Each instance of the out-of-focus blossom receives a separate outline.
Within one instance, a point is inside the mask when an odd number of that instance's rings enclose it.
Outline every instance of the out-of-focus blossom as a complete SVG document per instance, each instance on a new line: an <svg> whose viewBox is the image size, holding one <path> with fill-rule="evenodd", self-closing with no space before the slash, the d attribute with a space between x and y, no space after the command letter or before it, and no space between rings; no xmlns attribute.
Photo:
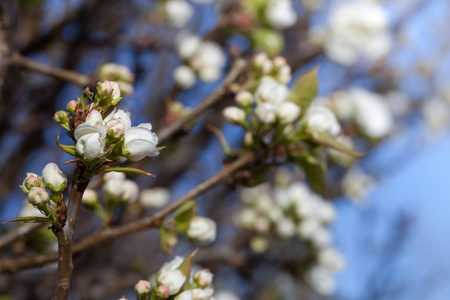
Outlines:
<svg viewBox="0 0 450 300"><path fill-rule="evenodd" d="M180 28L186 25L186 24L191 18L193 13L193 9L190 4L183 0L170 0L164 3L164 7L169 23L174 26Z"/></svg>
<svg viewBox="0 0 450 300"><path fill-rule="evenodd" d="M309 130L313 132L323 132L328 134L334 137L340 134L341 128L335 117L334 113L327 108L323 106L312 106L307 110L305 117L307 125Z"/></svg>
<svg viewBox="0 0 450 300"><path fill-rule="evenodd" d="M158 188L146 189L142 190L139 196L139 203L145 208L158 208L163 206L167 204L170 198L170 193L166 188L160 187L156 187Z"/></svg>

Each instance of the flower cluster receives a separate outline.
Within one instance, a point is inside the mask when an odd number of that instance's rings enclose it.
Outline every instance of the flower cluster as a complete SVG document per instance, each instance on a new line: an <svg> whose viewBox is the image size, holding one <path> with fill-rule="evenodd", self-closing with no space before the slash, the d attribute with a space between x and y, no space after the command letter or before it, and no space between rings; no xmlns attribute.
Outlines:
<svg viewBox="0 0 450 300"><path fill-rule="evenodd" d="M135 77L128 67L121 65L113 63L107 63L102 65L99 69L98 75L101 80L105 80L117 82L120 86L121 96L129 95L134 93L133 84L135 80Z"/></svg>
<svg viewBox="0 0 450 300"><path fill-rule="evenodd" d="M95 96L87 90L83 92L81 98L68 102L67 111L60 111L55 114L55 120L67 129L76 143L74 147L59 145L61 149L74 156L94 172L98 173L98 168L111 161L128 159L132 161L138 161L147 156L157 156L159 152L157 146L158 138L153 131L151 123L143 123L133 128L129 113L114 106L121 100L120 85L116 82L104 80L98 84Z"/></svg>
<svg viewBox="0 0 450 300"><path fill-rule="evenodd" d="M344 263L342 257L332 246L332 236L327 227L336 218L336 213L332 204L310 190L304 182L289 182L286 176L280 176L281 172L277 176L284 179L278 179L274 187L266 183L252 188L243 188L240 193L244 207L236 217L237 224L242 228L256 233L249 244L254 252L264 252L269 245L269 239L273 237L284 239L296 238L301 240L307 245L309 253L304 255L308 260L307 278L312 286L319 292L325 294L331 293L334 285L332 274L342 268ZM321 277L315 273L319 272L321 276L326 271L328 271L328 282L326 287L321 286L322 281L315 277Z"/></svg>
<svg viewBox="0 0 450 300"><path fill-rule="evenodd" d="M311 34L313 40L320 41L324 44L325 53L333 60L347 66L352 65L360 59L366 60L372 62L384 57L392 47L392 38L389 31L389 23L387 13L380 3L376 1L369 0L365 1L355 1L341 2L337 5L333 7L329 17L328 24L329 28L324 30L316 28L312 28Z"/></svg>
<svg viewBox="0 0 450 300"><path fill-rule="evenodd" d="M21 186L22 191L27 195L28 201L34 208L38 209L41 215L48 217L52 223L56 223L58 210L57 209L59 202L62 198L62 194L67 185L67 178L55 163L48 163L42 171L42 177L39 176L33 173L28 173ZM31 213L33 217L39 216L39 214Z"/></svg>
<svg viewBox="0 0 450 300"><path fill-rule="evenodd" d="M177 52L184 64L177 67L174 71L174 78L177 85L184 89L188 89L194 85L197 77L206 82L210 82L215 81L221 77L223 68L226 64L227 60L222 48L217 43L209 41L204 41L198 36L183 32L176 38L176 46Z"/></svg>
<svg viewBox="0 0 450 300"><path fill-rule="evenodd" d="M380 95L361 88L353 88L348 90L338 91L334 93L327 99L325 99L326 104L335 112L339 120L344 124L355 124L358 130L361 134L369 139L374 140L380 139L385 137L393 131L394 125L394 121L393 114L385 98Z"/></svg>
<svg viewBox="0 0 450 300"><path fill-rule="evenodd" d="M118 172L108 172L103 177L103 181L102 202L99 201L99 193L96 191L88 187L84 193L82 199L82 203L87 207L95 211L103 220L106 223L110 222L114 216L114 213L116 209L125 203L131 203L137 201L139 194L139 187L134 181L127 179L124 173Z"/></svg>
<svg viewBox="0 0 450 300"><path fill-rule="evenodd" d="M293 26L297 21L297 16L292 6L291 0L264 0L262 1L249 1L244 4L247 11L250 12L251 16L262 24L269 27L277 29L283 29Z"/></svg>
<svg viewBox="0 0 450 300"><path fill-rule="evenodd" d="M176 300L205 300L214 299L212 298L214 291L212 287L211 287L213 275L208 269L200 269L196 271L191 270L191 263L192 255L185 258L177 255L173 260L163 265L156 275L156 279L153 284L148 281L144 280L139 281L135 286L135 290L141 300L152 299L168 299L168 298Z"/></svg>

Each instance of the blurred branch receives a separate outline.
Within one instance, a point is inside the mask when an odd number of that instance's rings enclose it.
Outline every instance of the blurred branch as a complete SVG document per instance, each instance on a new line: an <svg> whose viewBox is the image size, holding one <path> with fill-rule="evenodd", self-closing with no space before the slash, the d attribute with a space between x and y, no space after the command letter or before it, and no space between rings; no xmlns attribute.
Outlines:
<svg viewBox="0 0 450 300"><path fill-rule="evenodd" d="M242 59L238 59L234 64L227 76L220 87L212 94L204 100L195 108L186 115L168 127L162 130L158 135L160 144L162 144L167 141L179 130L184 126L191 120L199 115L218 101L228 92L228 88L230 84L234 82L243 72L247 66L247 62Z"/></svg>
<svg viewBox="0 0 450 300"><path fill-rule="evenodd" d="M90 81L88 76L72 71L58 68L45 65L34 61L15 52L12 56L12 64L25 68L29 70L39 72L43 74L47 75L63 80L67 81L72 82L84 88L84 87L88 86Z"/></svg>
<svg viewBox="0 0 450 300"><path fill-rule="evenodd" d="M11 41L11 29L13 21L14 5L15 1L9 1L8 0L0 2L0 92L7 77L10 61L9 56L11 51L10 47ZM1 92L0 94L0 101L1 99Z"/></svg>
<svg viewBox="0 0 450 300"><path fill-rule="evenodd" d="M6 234L0 238L0 249L22 238L35 231L43 226L43 224L23 224L11 231Z"/></svg>
<svg viewBox="0 0 450 300"><path fill-rule="evenodd" d="M257 158L255 153L249 152L229 165L220 172L205 181L187 193L157 212L142 219L112 228L104 228L91 235L74 245L73 249L73 253L75 253L97 246L105 242L146 229L156 226L157 221L162 219L169 214L173 212L184 203L191 199L195 198L221 183L229 177L233 173L239 169L247 165ZM14 259L0 259L0 272L17 272L22 270L40 266L46 263L57 260L57 253L54 252L45 254Z"/></svg>

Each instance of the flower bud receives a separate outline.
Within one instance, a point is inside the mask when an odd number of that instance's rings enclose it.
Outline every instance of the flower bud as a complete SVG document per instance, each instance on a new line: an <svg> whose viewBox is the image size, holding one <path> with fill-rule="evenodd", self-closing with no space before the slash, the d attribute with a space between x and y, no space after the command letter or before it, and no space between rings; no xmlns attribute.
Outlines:
<svg viewBox="0 0 450 300"><path fill-rule="evenodd" d="M200 270L194 273L193 278L198 285L203 288L209 286L212 282L213 276L214 276L209 269L202 269L204 270Z"/></svg>
<svg viewBox="0 0 450 300"><path fill-rule="evenodd" d="M300 115L301 109L300 107L292 102L284 102L280 104L279 104L277 108L277 116L280 122L280 123L285 124L292 123L296 121Z"/></svg>
<svg viewBox="0 0 450 300"><path fill-rule="evenodd" d="M281 56L276 56L278 57L273 58L273 64L276 69L280 69L281 68L287 64L286 58L285 58Z"/></svg>
<svg viewBox="0 0 450 300"><path fill-rule="evenodd" d="M85 120L85 123L87 123L93 126L99 127L103 125L103 119L101 113L96 110L92 110L87 116Z"/></svg>
<svg viewBox="0 0 450 300"><path fill-rule="evenodd" d="M27 196L31 188L36 187L45 187L45 186L42 180L37 174L31 173L27 173L27 176L23 181L22 185L20 186L23 191L25 194Z"/></svg>
<svg viewBox="0 0 450 300"><path fill-rule="evenodd" d="M194 86L196 80L196 76L194 72L190 67L183 65L181 65L176 68L173 75L175 81L177 85L184 89L188 89Z"/></svg>
<svg viewBox="0 0 450 300"><path fill-rule="evenodd" d="M215 291L211 288L210 287L203 289L197 288L192 290L193 298L195 300L209 300L212 296L214 292Z"/></svg>
<svg viewBox="0 0 450 300"><path fill-rule="evenodd" d="M67 178L65 175L59 168L55 163L48 163L44 168L42 172L42 176L45 182L47 188L53 193L61 193L65 188L67 184Z"/></svg>
<svg viewBox="0 0 450 300"><path fill-rule="evenodd" d="M42 204L44 204L50 201L50 197L46 190L44 188L40 187L34 187L32 188L31 188L28 194L28 200L30 203L31 204L35 206L39 206Z"/></svg>
<svg viewBox="0 0 450 300"><path fill-rule="evenodd" d="M145 208L158 208L163 206L167 204L170 198L170 194L168 190L165 188L160 187L156 188L150 189L145 189L141 191L139 198L139 203Z"/></svg>
<svg viewBox="0 0 450 300"><path fill-rule="evenodd" d="M157 287L156 292L157 297L165 299L169 297L170 293L170 288L167 286L161 285Z"/></svg>
<svg viewBox="0 0 450 300"><path fill-rule="evenodd" d="M113 178L106 181L103 187L103 189L109 199L119 201L121 200L125 192L125 188L124 185L125 179Z"/></svg>
<svg viewBox="0 0 450 300"><path fill-rule="evenodd" d="M267 54L265 52L261 52L257 54L253 57L253 66L258 69L262 69L263 66L266 61L270 59L268 58Z"/></svg>
<svg viewBox="0 0 450 300"><path fill-rule="evenodd" d="M175 297L175 300L194 300L193 295L193 294L192 290L186 290Z"/></svg>
<svg viewBox="0 0 450 300"><path fill-rule="evenodd" d="M103 106L108 107L112 105L116 105L122 98L121 97L120 85L116 82L112 81L104 80L97 85L97 94L98 98L100 101L100 106Z"/></svg>
<svg viewBox="0 0 450 300"><path fill-rule="evenodd" d="M291 73L291 69L289 65L285 65L279 70L277 76L276 74L276 78L280 83L285 84L286 84L291 81L292 77Z"/></svg>
<svg viewBox="0 0 450 300"><path fill-rule="evenodd" d="M82 199L82 203L87 206L90 207L94 207L98 202L98 196L96 191L91 189L87 188L83 194Z"/></svg>
<svg viewBox="0 0 450 300"><path fill-rule="evenodd" d="M137 200L139 193L139 189L138 185L133 181L128 179L126 180L125 180L123 184L124 188L124 193L122 197L122 201L127 202L134 202Z"/></svg>
<svg viewBox="0 0 450 300"><path fill-rule="evenodd" d="M271 124L275 122L276 118L276 107L274 104L270 103L263 102L263 103L258 104L255 110L255 114L259 121L260 121L265 124Z"/></svg>
<svg viewBox="0 0 450 300"><path fill-rule="evenodd" d="M250 107L254 100L253 94L246 90L243 90L236 94L235 99L236 103L240 105L242 107Z"/></svg>
<svg viewBox="0 0 450 300"><path fill-rule="evenodd" d="M341 131L340 125L337 121L335 116L333 112L327 108L323 106L314 106L309 108L305 116L306 122L309 130L313 132L323 132L328 134L333 137L336 137Z"/></svg>
<svg viewBox="0 0 450 300"><path fill-rule="evenodd" d="M125 126L124 122L119 119L111 119L106 125L107 129L107 133L109 137L110 136L114 138L118 138L123 134L125 130Z"/></svg>
<svg viewBox="0 0 450 300"><path fill-rule="evenodd" d="M141 298L143 298L147 296L150 293L151 289L151 285L149 281L144 280L140 280L135 286L134 288L135 290Z"/></svg>
<svg viewBox="0 0 450 300"><path fill-rule="evenodd" d="M194 241L206 244L211 243L216 239L216 223L211 219L203 217L194 217L191 221L188 228L187 232L187 236Z"/></svg>
<svg viewBox="0 0 450 300"><path fill-rule="evenodd" d="M238 125L239 124L245 123L246 116L245 112L241 109L237 107L235 107L231 106L233 107L228 107L224 109L223 114L226 120L232 124Z"/></svg>
<svg viewBox="0 0 450 300"><path fill-rule="evenodd" d="M54 120L64 128L69 129L69 124L68 113L65 111L59 110L61 111L57 111L54 115Z"/></svg>
<svg viewBox="0 0 450 300"><path fill-rule="evenodd" d="M78 104L78 101L76 100L73 100L69 101L66 107L67 112L73 115L74 115L76 108Z"/></svg>

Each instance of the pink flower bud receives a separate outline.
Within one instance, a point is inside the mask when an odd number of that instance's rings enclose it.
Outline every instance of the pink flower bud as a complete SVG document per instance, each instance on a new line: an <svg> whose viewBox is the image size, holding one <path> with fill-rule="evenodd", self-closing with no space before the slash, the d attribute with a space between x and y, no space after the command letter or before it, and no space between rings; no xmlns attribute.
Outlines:
<svg viewBox="0 0 450 300"><path fill-rule="evenodd" d="M287 64L287 62L285 58L281 56L278 56L273 59L273 64L276 69L280 69L282 67Z"/></svg>
<svg viewBox="0 0 450 300"><path fill-rule="evenodd" d="M150 293L151 289L151 283L145 280L141 280L134 286L135 290L141 297L145 296Z"/></svg>
<svg viewBox="0 0 450 300"><path fill-rule="evenodd" d="M157 287L156 293L157 297L159 297L165 299L169 297L169 290L170 290L168 286L161 285Z"/></svg>
<svg viewBox="0 0 450 300"><path fill-rule="evenodd" d="M72 101L69 101L66 107L67 112L68 112L73 115L78 104L78 101L74 100L70 100Z"/></svg>
<svg viewBox="0 0 450 300"><path fill-rule="evenodd" d="M106 125L108 134L114 136L112 137L117 138L119 137L124 133L125 129L125 124L122 120L118 119L111 119Z"/></svg>
<svg viewBox="0 0 450 300"><path fill-rule="evenodd" d="M25 194L28 195L29 191L34 187L45 187L43 182L41 178L36 174L32 173L27 173L27 177L24 180L21 186L20 186Z"/></svg>
<svg viewBox="0 0 450 300"><path fill-rule="evenodd" d="M28 195L28 200L31 204L36 206L47 203L50 199L49 195L45 189L41 187L32 187Z"/></svg>

